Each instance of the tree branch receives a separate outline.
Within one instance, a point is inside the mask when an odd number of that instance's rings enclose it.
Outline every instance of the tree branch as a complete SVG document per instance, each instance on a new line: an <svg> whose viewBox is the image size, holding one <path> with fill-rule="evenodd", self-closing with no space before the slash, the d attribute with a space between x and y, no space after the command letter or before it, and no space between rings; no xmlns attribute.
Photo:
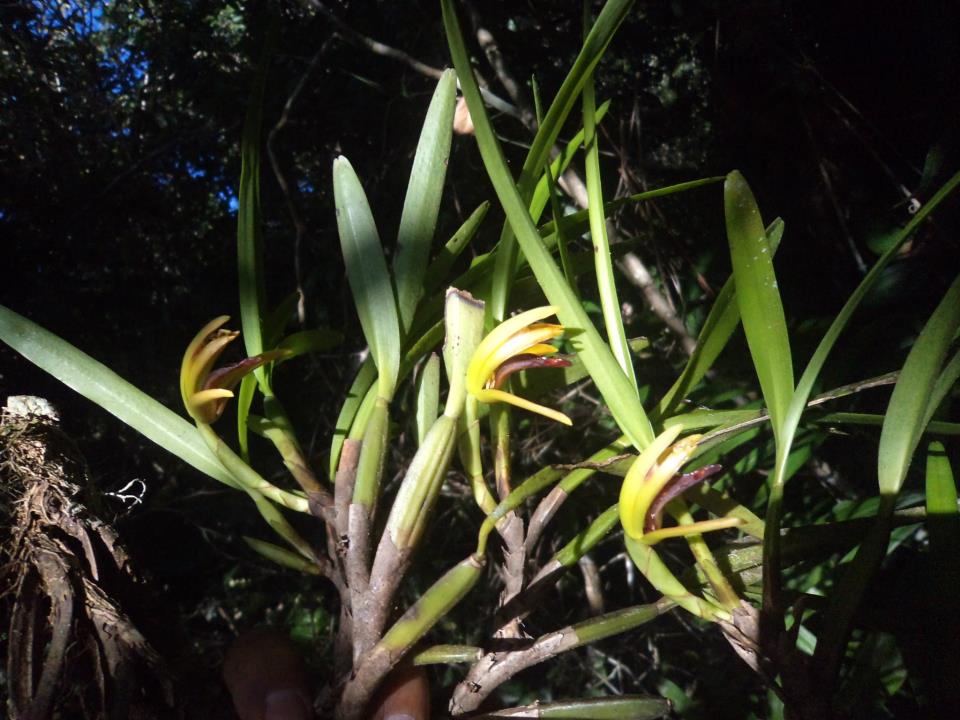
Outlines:
<svg viewBox="0 0 960 720"><path fill-rule="evenodd" d="M449 709L454 717L477 709L484 700L500 685L522 670L549 659L569 650L630 630L654 619L674 606L672 601L662 598L654 603L622 609L543 635L526 648L519 650L488 653L472 667L467 676L454 690Z"/></svg>

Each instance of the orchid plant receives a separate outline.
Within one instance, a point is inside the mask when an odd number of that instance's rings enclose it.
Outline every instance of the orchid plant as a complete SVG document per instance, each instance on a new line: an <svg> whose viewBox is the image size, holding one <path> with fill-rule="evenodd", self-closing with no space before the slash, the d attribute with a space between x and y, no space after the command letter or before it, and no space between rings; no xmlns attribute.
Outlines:
<svg viewBox="0 0 960 720"><path fill-rule="evenodd" d="M148 397L85 354L5 307L0 309L0 338L28 358L215 480L246 493L279 541L248 538L251 549L283 567L322 577L336 588L341 605L330 710L341 720L359 719L382 679L399 663L468 665L449 700L453 716L475 713L497 687L525 668L581 646L652 623L665 612L686 612L714 625L797 717L827 717L849 643L853 613L883 558L897 515L897 496L920 442L929 433L956 435L958 424L930 421L960 375L960 355L947 356L960 326L960 279L954 282L924 328L897 379L885 416L835 416L833 423L883 423L877 460L881 506L866 535L847 534L851 546L863 540L822 613L815 651L802 651L796 641L801 616L783 589L783 568L796 557L783 524L783 489L791 473L794 443L808 407L847 394L843 388L812 398L815 382L857 307L901 246L960 182L958 173L920 209L848 299L796 382L787 322L776 280L773 259L785 227L779 219L765 227L751 190L739 172L685 183L616 201L632 202L721 185L733 275L719 292L678 381L645 408L635 355L627 341L604 227L612 205L603 198L597 148L593 71L633 3L609 0L589 28L581 52L540 123L518 178L508 169L471 66L453 0L440 2L454 69L444 73L430 102L410 176L391 267L360 180L345 157L334 161L333 178L339 232L350 289L370 352L345 396L324 473L307 456L271 382L278 364L330 342L329 334L283 339L284 325L265 308L259 242L259 132L264 68L259 69L243 139L238 241L241 327L248 358L215 370L220 353L241 333L222 329L228 318L211 320L187 346L179 378L186 419ZM620 529L627 554L658 597L529 638L520 623L566 571ZM437 254L434 245L458 85L472 118L477 144L506 219L496 246L459 275L451 274L455 258L474 240L488 207L480 206ZM513 481L516 436L532 413L575 431L581 415L569 400L556 409L522 394L536 374L569 383L588 378L616 432L595 454L574 443L570 466L546 465L520 482ZM419 551L445 481L457 472L470 478L475 524L477 547L398 614L398 590ZM706 375L742 322L764 406L726 411L682 411L682 402ZM736 477L723 471L723 447L759 425L769 425L777 446L765 508L745 508L712 484L729 488ZM492 711L489 717L664 717L671 707L664 697L584 698ZM431 630L481 582L503 582L499 608L487 608L489 645L430 645ZM601 474L622 478L618 503L595 517L584 516L579 534L553 539L558 551L541 564L536 550L558 508L574 493L586 494ZM418 446L394 491L386 487L398 392L417 370L414 418ZM589 205L584 212L541 219L559 177L584 143ZM271 442L291 475L287 488L269 482L253 467L247 450L250 431ZM536 279L535 307L512 314L511 288L521 271ZM551 151L580 100L584 132L551 162ZM598 287L603 333L593 324L575 285L579 277ZM324 549L307 540L287 518L290 513L313 516L329 541ZM573 262L565 239L590 233L594 265ZM662 543L685 544L691 558L685 566L657 551ZM229 403L236 405L237 437L230 437L221 416ZM928 503L950 493L952 480L932 483ZM499 567L499 580L484 572L487 564Z"/></svg>

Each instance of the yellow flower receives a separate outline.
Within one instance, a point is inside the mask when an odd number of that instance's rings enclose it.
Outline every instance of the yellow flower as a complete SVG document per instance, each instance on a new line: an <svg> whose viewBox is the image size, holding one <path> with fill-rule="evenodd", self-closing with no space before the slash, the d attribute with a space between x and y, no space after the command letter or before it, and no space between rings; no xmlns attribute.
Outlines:
<svg viewBox="0 0 960 720"><path fill-rule="evenodd" d="M210 424L220 417L228 400L234 396L232 390L245 375L264 364L284 355L286 351L279 350L269 351L213 371L213 365L229 343L239 336L239 332L220 328L229 320L229 316L220 316L205 325L189 344L182 361L180 376L180 386L182 399L188 412L198 423Z"/></svg>
<svg viewBox="0 0 960 720"><path fill-rule="evenodd" d="M685 475L677 474L696 448L701 436L692 435L676 441L683 427L676 425L666 429L639 456L630 467L622 485L619 502L620 519L625 532L629 537L651 545L665 538L683 536L727 528L742 524L739 518L721 518L666 528L660 528L662 511L669 502L719 470L719 466L712 465Z"/></svg>
<svg viewBox="0 0 960 720"><path fill-rule="evenodd" d="M544 306L523 312L501 323L482 340L472 357L467 370L466 383L468 392L479 401L487 403L504 402L539 414L567 425L572 425L572 421L562 413L499 389L512 372L534 367L562 367L570 365L569 360L546 357L558 351L546 342L563 334L562 325L536 322L556 313L556 307Z"/></svg>

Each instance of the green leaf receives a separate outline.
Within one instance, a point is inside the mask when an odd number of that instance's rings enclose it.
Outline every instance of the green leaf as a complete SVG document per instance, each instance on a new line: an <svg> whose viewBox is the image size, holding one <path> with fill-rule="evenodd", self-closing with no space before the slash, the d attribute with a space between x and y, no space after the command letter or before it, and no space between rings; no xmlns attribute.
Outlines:
<svg viewBox="0 0 960 720"><path fill-rule="evenodd" d="M770 416L775 435L779 438L794 389L793 368L785 317L773 266L771 248L752 192L740 173L734 170L727 177L724 187L724 202L727 232L730 247L737 302L752 358Z"/></svg>
<svg viewBox="0 0 960 720"><path fill-rule="evenodd" d="M939 377L948 348L960 324L960 275L947 292L914 344L901 371L891 397L881 433L878 457L878 483L881 494L895 494L899 492L916 448L924 429L924 424L933 389Z"/></svg>
<svg viewBox="0 0 960 720"><path fill-rule="evenodd" d="M481 99L451 0L443 0L442 7L451 52L464 94L470 108L482 157L508 220L549 302L558 308L558 315L574 348L587 368L613 415L623 431L639 449L653 441L653 430L634 389L594 327L542 241L508 168ZM567 114L574 100L573 89L579 90L587 72L594 66L629 6L630 2L608 2L591 32L584 50L574 67L582 73L569 89L566 81L561 91L571 95L568 104L555 102L540 131ZM564 105L565 111L555 111Z"/></svg>
<svg viewBox="0 0 960 720"><path fill-rule="evenodd" d="M929 521L932 517L949 518L951 527L949 534L942 534L935 539L934 534L939 534L943 528L938 528L936 533L931 529L931 552L935 551L934 544L939 545L941 551L946 550L949 557L960 558L954 551L960 547L960 526L957 526L958 514L958 496L954 477L950 462L942 443L936 441L929 444L927 456L926 479L926 507Z"/></svg>
<svg viewBox="0 0 960 720"><path fill-rule="evenodd" d="M418 379L416 401L416 411L415 415L418 446L422 445L427 433L438 416L439 404L440 358L433 353L423 365Z"/></svg>
<svg viewBox="0 0 960 720"><path fill-rule="evenodd" d="M289 522L276 505L266 497L251 489L247 489L248 496L252 499L265 522L283 539L304 558L315 563L317 558L312 547L296 530Z"/></svg>
<svg viewBox="0 0 960 720"><path fill-rule="evenodd" d="M250 548L263 557L281 566L308 574L316 575L320 573L317 564L301 555L269 542L246 536L243 536L243 540Z"/></svg>
<svg viewBox="0 0 960 720"><path fill-rule="evenodd" d="M288 351L286 355L277 360L277 364L305 354L325 351L340 344L343 340L342 334L336 331L320 328L320 329L300 331L286 337L278 343L277 348Z"/></svg>
<svg viewBox="0 0 960 720"><path fill-rule="evenodd" d="M660 401L651 414L656 421L670 416L711 367L726 345L740 321L740 312L736 299L734 279L730 277L718 294L697 338L697 344L684 369L673 385ZM765 229L771 253L776 254L784 229L784 222L778 217Z"/></svg>
<svg viewBox="0 0 960 720"><path fill-rule="evenodd" d="M921 224L960 183L960 171L940 188L899 233L896 243L885 252L877 261L849 298L818 345L799 381L789 411L788 431L796 427L818 376L841 333L866 295L880 277L883 270L899 251L903 244Z"/></svg>
<svg viewBox="0 0 960 720"><path fill-rule="evenodd" d="M608 343L617 362L632 385L636 388L636 378L633 366L633 359L627 342L613 270L613 263L606 228L606 219L603 208L604 201L601 183L596 111L592 73L587 77L583 89L583 122L586 153L586 183L588 198L588 211L596 278Z"/></svg>
<svg viewBox="0 0 960 720"><path fill-rule="evenodd" d="M192 424L138 389L105 366L69 343L0 304L0 338L13 349L72 389L106 410L147 438L207 475L231 487L239 487L237 483L212 454Z"/></svg>
<svg viewBox="0 0 960 720"><path fill-rule="evenodd" d="M960 351L957 351L945 365L931 391L927 412L922 425L927 426L960 377Z"/></svg>
<svg viewBox="0 0 960 720"><path fill-rule="evenodd" d="M562 84L534 138L515 187L524 202L529 202L530 195L561 129L573 107L586 79L599 61L610 41L632 5L632 0L611 0L606 3L565 80ZM443 0L442 6L448 41L461 84L475 127L478 114L483 114L485 125L490 126L478 88L475 93L466 89L467 85L476 86L455 13L452 0ZM495 270L488 309L493 319L504 320L517 251L515 237L517 229L511 221L505 226L495 258ZM482 153L485 142L478 131L477 138ZM489 174L491 162L484 158ZM467 74L471 75L469 81L464 79Z"/></svg>
<svg viewBox="0 0 960 720"><path fill-rule="evenodd" d="M409 332L417 304L423 291L424 275L436 226L450 150L456 95L456 75L449 69L443 73L432 98L422 130L409 180L398 233L398 248L394 263L397 291L397 303L401 327L404 333Z"/></svg>
<svg viewBox="0 0 960 720"><path fill-rule="evenodd" d="M344 400L337 418L331 444L328 471L329 480L334 480L343 444L348 437L366 396L376 379L376 367L369 356L361 365Z"/></svg>
<svg viewBox="0 0 960 720"><path fill-rule="evenodd" d="M262 229L260 195L260 139L262 128L263 101L273 35L271 33L256 70L250 95L241 143L241 173L238 196L237 254L239 299L242 334L247 356L252 357L264 352L262 321L265 297L262 250ZM265 382L263 370L258 368L255 372L258 381Z"/></svg>
<svg viewBox="0 0 960 720"><path fill-rule="evenodd" d="M532 194L529 204L531 215L535 220L539 219L548 202L555 194L551 187L555 187L557 178L563 175L574 158L583 146L585 132L582 127L561 150L559 155L550 163L546 164L542 173ZM595 123L599 124L608 112L611 104L609 100L604 102L595 111ZM580 214L561 217L561 227L569 234L576 232L575 228L568 228L564 222L565 218ZM613 206L609 203L604 205L605 211ZM586 223L588 211L584 210L583 216ZM551 225L556 226L556 217ZM555 211L555 215L562 214Z"/></svg>
<svg viewBox="0 0 960 720"><path fill-rule="evenodd" d="M572 159L573 153L577 151L582 143L583 130L574 139L578 143L572 147L569 142L563 153L553 162L546 164L543 176L535 189L531 203L531 217L537 221L539 217L537 210L538 195L543 195L544 189L549 199L553 221L558 229L556 236L558 250L564 275L568 283L576 290L576 278L571 265L567 239L560 222L564 214L557 198L558 192L556 186L555 173L562 172L563 162ZM534 76L531 82L534 100L536 119L538 127L543 122L541 98L538 85ZM609 100L602 108L595 113L595 122L600 123L600 112L605 110L609 105ZM556 171L553 166L558 166Z"/></svg>
<svg viewBox="0 0 960 720"><path fill-rule="evenodd" d="M680 183L635 194L609 201L604 204L604 211L609 213L619 208L636 202L653 199L679 193L722 182L727 178L723 176L716 176ZM560 223L563 230L569 234L576 234L582 232L589 224L589 210L582 210L563 217ZM540 233L546 243L550 244L550 238L556 231L556 223L552 221L544 224L540 229ZM606 103L597 110L597 123L601 118L601 113Z"/></svg>
<svg viewBox="0 0 960 720"><path fill-rule="evenodd" d="M249 461L249 442L248 431L250 412L255 395L257 381L253 374L248 374L242 378L237 396L236 410L237 416L237 423L238 443L241 456L245 461Z"/></svg>
<svg viewBox="0 0 960 720"><path fill-rule="evenodd" d="M933 698L932 707L957 707L958 693L954 680L960 670L960 597L954 592L942 592L946 588L956 588L960 582L960 517L958 513L956 480L944 447L940 442L932 442L928 448L926 474L926 503L929 544L930 571L927 586L930 612L927 626L945 640L939 658L930 664L930 691Z"/></svg>
<svg viewBox="0 0 960 720"><path fill-rule="evenodd" d="M844 424L874 426L882 426L885 416L878 414L835 412L837 413L829 413L814 419L816 423L825 425L836 424ZM925 434L955 436L960 434L960 423L943 422L934 420L925 425Z"/></svg>
<svg viewBox="0 0 960 720"><path fill-rule="evenodd" d="M945 295L915 342L900 373L889 403L881 434L878 456L878 483L881 494L877 519L841 578L824 619L825 630L820 637L815 654L815 662L825 680L830 683L838 672L853 618L868 585L886 555L891 530L894 507L917 445L923 432L932 390L938 379L948 347L960 323L960 275Z"/></svg>
<svg viewBox="0 0 960 720"><path fill-rule="evenodd" d="M360 182L348 160L341 156L334 161L333 170L334 190L338 228L349 282L365 337L368 343L378 371L379 396L389 400L395 391L400 361L400 330L392 285L383 250L370 207Z"/></svg>
<svg viewBox="0 0 960 720"><path fill-rule="evenodd" d="M448 241L428 268L424 282L425 290L427 295L441 288L448 280L448 276L455 261L473 238L486 215L489 210L490 205L488 201L484 201L474 211Z"/></svg>

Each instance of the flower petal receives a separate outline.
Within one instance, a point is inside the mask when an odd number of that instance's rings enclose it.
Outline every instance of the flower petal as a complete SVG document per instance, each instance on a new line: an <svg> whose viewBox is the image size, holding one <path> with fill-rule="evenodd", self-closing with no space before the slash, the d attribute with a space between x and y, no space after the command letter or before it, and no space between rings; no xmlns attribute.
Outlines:
<svg viewBox="0 0 960 720"><path fill-rule="evenodd" d="M197 383L201 385L211 371L216 361L229 344L239 336L240 332L221 329L210 336L208 342L197 352L195 357L194 368L198 376Z"/></svg>
<svg viewBox="0 0 960 720"><path fill-rule="evenodd" d="M664 539L675 537L684 537L695 534L702 534L708 532L740 526L745 522L742 518L727 517L707 520L684 525L673 526L656 530L642 535L639 540L648 545L652 545Z"/></svg>
<svg viewBox="0 0 960 720"><path fill-rule="evenodd" d="M559 352L559 349L555 346L543 343L545 344L537 344L527 348L524 354L539 355L550 355Z"/></svg>
<svg viewBox="0 0 960 720"><path fill-rule="evenodd" d="M568 426L572 426L572 422L569 417L560 412L533 402L521 397L496 389L482 389L475 394L478 400L485 403L504 402L544 416Z"/></svg>
<svg viewBox="0 0 960 720"><path fill-rule="evenodd" d="M500 389L511 374L527 369L550 367L568 367L572 364L568 359L560 357L547 357L543 355L524 353L512 357L498 367L488 384L491 388Z"/></svg>
<svg viewBox="0 0 960 720"><path fill-rule="evenodd" d="M192 394L185 405L189 413L198 423L210 424L219 418L225 408L227 400L235 396L232 391L220 388L214 388L200 391Z"/></svg>
<svg viewBox="0 0 960 720"><path fill-rule="evenodd" d="M479 344L471 359L467 373L467 382L471 392L481 389L496 366L484 372L486 362L503 343L530 324L555 314L557 309L553 306L543 306L520 313L506 320L491 331Z"/></svg>
<svg viewBox="0 0 960 720"><path fill-rule="evenodd" d="M220 388L233 389L242 378L260 366L291 353L289 350L279 349L265 352L253 357L249 357L211 372L206 377L203 384L203 389L214 388Z"/></svg>
<svg viewBox="0 0 960 720"><path fill-rule="evenodd" d="M205 345L210 335L222 326L229 320L229 316L222 315L209 322L197 333L189 344L182 359L180 375L180 383L182 398L185 404L190 394L196 390L200 378L198 366L196 362L196 356Z"/></svg>
<svg viewBox="0 0 960 720"><path fill-rule="evenodd" d="M680 475L674 475L654 498L646 512L643 528L645 535L660 529L662 512L667 504L691 488L704 482L719 472L723 468L718 464L711 464L699 469Z"/></svg>
<svg viewBox="0 0 960 720"><path fill-rule="evenodd" d="M487 381L491 378L499 366L516 355L525 353L528 348L543 345L546 341L554 338L562 334L563 330L562 326L541 324L523 329L508 338L493 351L490 355L483 359L480 375Z"/></svg>
<svg viewBox="0 0 960 720"><path fill-rule="evenodd" d="M643 534L643 519L646 514L646 507L638 507L638 502L643 498L642 491L648 474L655 466L659 458L677 438L682 430L682 426L674 425L662 432L635 460L628 471L621 488L619 506L621 523L626 533L633 538L640 538Z"/></svg>

